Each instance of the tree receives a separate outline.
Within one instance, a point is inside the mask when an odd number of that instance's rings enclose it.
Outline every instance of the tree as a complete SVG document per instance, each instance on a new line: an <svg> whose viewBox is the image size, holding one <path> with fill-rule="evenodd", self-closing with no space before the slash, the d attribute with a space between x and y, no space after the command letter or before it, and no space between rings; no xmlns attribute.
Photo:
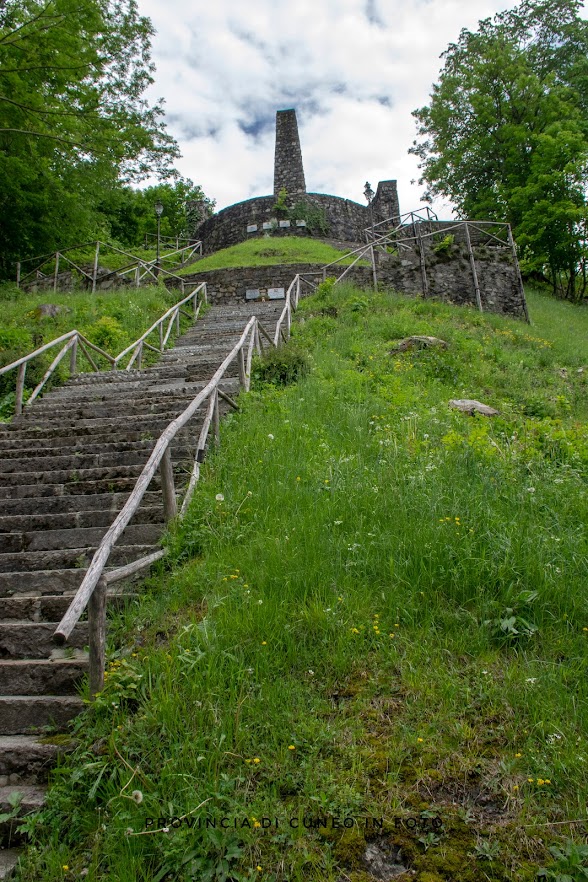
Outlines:
<svg viewBox="0 0 588 882"><path fill-rule="evenodd" d="M524 0L519 7L480 22L475 34L463 29L458 40L443 53L445 63L438 82L433 88L430 104L415 111L418 137L410 151L419 157L427 200L439 195L451 198L461 216L509 220L521 248L523 268L542 271L550 278L554 291L576 300L586 294L588 145L588 22L579 17L580 0Z"/></svg>
<svg viewBox="0 0 588 882"><path fill-rule="evenodd" d="M189 205L194 202L202 202L205 214L211 214L214 202L207 198L200 187L193 184L192 180L180 178L173 183L164 183L139 190L127 186L112 190L96 207L108 225L110 237L118 242L124 247L137 247L150 239L152 245L157 229L157 225L154 206L157 201L161 202L164 208L161 218L161 235L172 237L190 237L193 233L193 227L189 215Z"/></svg>
<svg viewBox="0 0 588 882"><path fill-rule="evenodd" d="M179 154L177 145L164 128L161 103L150 106L142 95L153 80L150 56L151 22L138 14L136 0L7 0L0 11L0 218L3 240L0 270L7 272L17 255L41 252L97 232L93 206L106 189L154 174L163 179L175 176L172 163Z"/></svg>

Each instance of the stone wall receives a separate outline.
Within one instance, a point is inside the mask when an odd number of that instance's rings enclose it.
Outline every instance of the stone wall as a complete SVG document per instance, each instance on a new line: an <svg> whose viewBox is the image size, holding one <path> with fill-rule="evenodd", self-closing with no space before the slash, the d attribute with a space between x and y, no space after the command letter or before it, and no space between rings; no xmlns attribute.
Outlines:
<svg viewBox="0 0 588 882"><path fill-rule="evenodd" d="M184 278L191 283L207 282L211 301L224 303L245 300L247 290L258 289L262 297L269 297L268 289L282 287L286 290L296 273L305 274L316 282L322 275L322 268L316 265L293 264L289 265L229 269L203 273L196 273ZM526 314L525 302L519 288L511 251L506 248L480 246L473 248L483 310L524 318ZM428 285L428 296L459 305L477 305L470 261L466 247L462 245L454 245L449 255L434 254L430 246L425 246L425 262ZM402 250L401 255L376 252L378 282L381 287L388 287L413 296L422 296L422 278L419 254L416 248ZM372 268L367 266L355 266L348 272L347 277L362 287L371 288L373 284ZM305 293L311 290L305 285Z"/></svg>
<svg viewBox="0 0 588 882"><path fill-rule="evenodd" d="M297 272L319 282L323 274L321 266L305 264L288 265L229 269L193 274L184 278L187 283L207 282L208 295L212 303L227 303L246 300L246 291L258 290L261 297L270 299L269 289L282 288L286 290ZM474 247L474 252L483 310L525 318L525 304L519 288L510 250L505 248ZM425 261L430 297L461 305L477 305L470 262L465 246L455 245L450 255L437 255L429 247L425 247ZM422 279L419 255L417 249L403 249L401 255L377 252L377 272L379 284L413 296L422 296ZM372 269L368 266L356 266L349 271L347 277L362 287L370 290L373 285ZM311 290L307 285L303 289L305 294ZM168 285L176 284L174 280L169 280Z"/></svg>
<svg viewBox="0 0 588 882"><path fill-rule="evenodd" d="M275 210L276 201L274 196L263 196L241 202L223 209L198 227L193 238L202 240L204 254L267 234L273 236L312 235L303 217L286 219L286 213ZM366 242L365 230L371 224L369 208L353 201L325 194L310 193L305 195L298 201L307 203L311 209L318 208L324 213L327 229L315 232L317 236L332 238L352 244Z"/></svg>

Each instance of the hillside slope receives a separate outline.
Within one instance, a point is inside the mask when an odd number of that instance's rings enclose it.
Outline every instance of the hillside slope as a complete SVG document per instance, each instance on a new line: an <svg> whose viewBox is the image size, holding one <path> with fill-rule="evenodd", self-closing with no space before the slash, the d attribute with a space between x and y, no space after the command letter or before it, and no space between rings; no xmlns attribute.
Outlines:
<svg viewBox="0 0 588 882"><path fill-rule="evenodd" d="M531 882L545 865L576 880L586 856L577 819L585 818L588 700L588 467L586 314L535 297L540 327L430 302L327 286L302 304L292 349L306 354L313 370L288 387L259 386L241 399L242 411L224 422L221 449L206 465L206 475L186 519L168 539L174 565L149 579L142 597L112 626L110 674L91 716L78 724L79 747L56 774L48 807L31 826L35 843L21 871L21 880L151 880L306 880L368 882L382 877L425 882ZM477 399L501 411L496 417L469 416L447 406L455 397ZM448 348L398 350L398 340L412 334L439 336Z"/></svg>

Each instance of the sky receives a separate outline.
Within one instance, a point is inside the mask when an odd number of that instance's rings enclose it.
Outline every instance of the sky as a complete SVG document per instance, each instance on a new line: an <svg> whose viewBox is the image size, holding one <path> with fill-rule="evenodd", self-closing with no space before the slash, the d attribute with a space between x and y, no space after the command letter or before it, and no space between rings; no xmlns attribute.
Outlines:
<svg viewBox="0 0 588 882"><path fill-rule="evenodd" d="M180 173L202 187L206 195L216 200L216 210L248 198L272 193L276 110L296 108L308 192L331 194L364 203L363 188L367 179L375 191L378 180L397 179L401 212L417 208L422 202L417 159L407 153L417 133L411 111L428 103L429 96L443 63L439 56L464 28L475 30L479 20L516 5L516 0L366 0L154 0L139 0L140 13L150 18L156 30L151 49L157 72L148 98L164 98L167 127L179 144L183 157L176 164ZM451 217L451 205L439 201L435 206L440 217Z"/></svg>

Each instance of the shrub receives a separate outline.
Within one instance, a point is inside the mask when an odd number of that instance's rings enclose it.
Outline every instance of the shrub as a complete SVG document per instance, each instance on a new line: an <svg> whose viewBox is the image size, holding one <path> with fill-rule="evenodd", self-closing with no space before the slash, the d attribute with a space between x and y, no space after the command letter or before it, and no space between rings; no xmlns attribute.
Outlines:
<svg viewBox="0 0 588 882"><path fill-rule="evenodd" d="M307 374L310 369L308 354L292 344L281 348L271 350L255 361L252 370L252 377L256 384L266 383L278 386L284 386L295 382Z"/></svg>

